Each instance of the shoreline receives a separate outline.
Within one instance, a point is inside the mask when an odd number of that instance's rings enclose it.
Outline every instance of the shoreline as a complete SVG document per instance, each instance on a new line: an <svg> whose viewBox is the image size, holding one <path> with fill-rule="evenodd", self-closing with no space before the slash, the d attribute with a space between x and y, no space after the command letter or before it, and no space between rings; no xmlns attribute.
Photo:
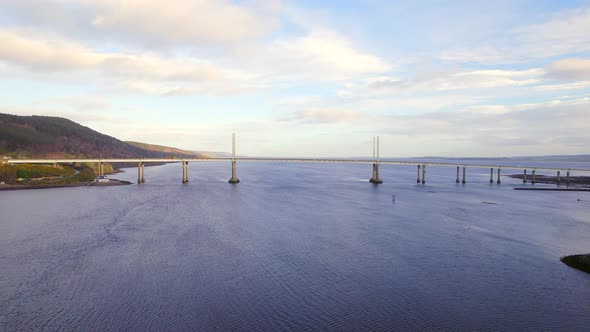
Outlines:
<svg viewBox="0 0 590 332"><path fill-rule="evenodd" d="M577 191L572 189L590 189L590 176L570 176L569 181L566 176L561 176L558 178L557 176L541 175L537 174L535 177L535 183L552 184L559 186L567 187L563 191ZM522 180L524 179L524 174L511 174L513 175L506 175L511 178ZM527 183L532 183L532 174L527 174ZM527 189L514 188L520 190L525 190ZM528 189L531 190L541 190L539 189ZM587 190L580 190L585 191Z"/></svg>
<svg viewBox="0 0 590 332"><path fill-rule="evenodd" d="M127 185L131 185L132 183L128 181L114 179L110 179L110 181L105 183L93 182L65 183L67 184L52 184L30 185L0 185L0 191L28 190L39 189L61 188L76 187L84 187L88 186L93 187L105 187Z"/></svg>

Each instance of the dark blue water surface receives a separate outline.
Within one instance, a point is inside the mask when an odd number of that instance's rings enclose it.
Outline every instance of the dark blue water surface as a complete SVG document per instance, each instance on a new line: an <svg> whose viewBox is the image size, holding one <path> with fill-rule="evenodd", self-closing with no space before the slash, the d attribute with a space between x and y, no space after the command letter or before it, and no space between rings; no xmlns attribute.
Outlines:
<svg viewBox="0 0 590 332"><path fill-rule="evenodd" d="M501 185L489 183L489 170L468 169L467 185L455 184L455 168L428 167L426 185L416 184L415 166L382 166L383 185L369 185L370 165L238 163L239 185L228 185L230 163L190 163L190 184L181 184L181 166L177 164L146 168L146 184L114 187L90 187L0 192L0 331L26 330L139 331L194 330L241 331L312 330L587 330L590 326L590 275L571 268L558 261L561 255L590 252L590 192L513 191L522 183L505 177ZM135 168L114 177L135 181Z"/></svg>

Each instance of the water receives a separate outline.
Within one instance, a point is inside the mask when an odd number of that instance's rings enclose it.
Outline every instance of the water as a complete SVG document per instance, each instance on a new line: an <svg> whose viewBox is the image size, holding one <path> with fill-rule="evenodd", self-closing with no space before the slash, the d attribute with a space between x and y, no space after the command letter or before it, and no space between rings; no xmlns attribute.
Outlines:
<svg viewBox="0 0 590 332"><path fill-rule="evenodd" d="M489 184L489 170L468 169L467 185L455 184L455 168L428 167L426 185L416 185L416 168L407 166L382 166L381 173L385 183L379 186L369 185L370 165L302 164L238 163L239 185L229 185L230 163L191 163L189 184L182 185L180 164L146 168L146 184L139 186L65 188L0 193L0 331L24 330L139 331L194 330L241 331L312 330L587 330L590 323L590 275L568 267L558 260L561 255L590 252L590 201L589 193L514 191L519 182L505 177L501 185ZM135 168L114 177L135 181Z"/></svg>

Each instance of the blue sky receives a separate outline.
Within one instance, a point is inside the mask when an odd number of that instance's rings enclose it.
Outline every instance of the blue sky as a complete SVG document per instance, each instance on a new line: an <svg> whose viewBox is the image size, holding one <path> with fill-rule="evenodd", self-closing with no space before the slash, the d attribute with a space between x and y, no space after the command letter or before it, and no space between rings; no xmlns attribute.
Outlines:
<svg viewBox="0 0 590 332"><path fill-rule="evenodd" d="M0 5L0 112L25 115L32 114L62 116L118 138L196 150L229 151L232 131L238 132L238 153L251 155L324 157L369 156L372 136L380 135L383 157L440 156L498 156L589 153L590 130L590 1L395 1L319 1L127 0L4 0Z"/></svg>

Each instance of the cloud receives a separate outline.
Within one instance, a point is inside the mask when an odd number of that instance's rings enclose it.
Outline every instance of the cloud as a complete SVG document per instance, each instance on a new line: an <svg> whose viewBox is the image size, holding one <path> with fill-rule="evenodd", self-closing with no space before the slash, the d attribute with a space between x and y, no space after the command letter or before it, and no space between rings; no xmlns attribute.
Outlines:
<svg viewBox="0 0 590 332"><path fill-rule="evenodd" d="M2 4L8 12L22 22L26 22L33 26L39 26L57 33L80 39L100 40L106 38L110 41L117 41L136 45L155 47L178 45L186 47L219 46L230 45L248 40L258 39L277 28L280 22L278 16L282 7L280 1L273 1L245 4L240 4L224 0L176 0L172 1L148 0L46 0L41 7L38 1L30 0L7 0Z"/></svg>
<svg viewBox="0 0 590 332"><path fill-rule="evenodd" d="M551 64L547 69L547 75L552 78L567 80L590 81L590 59L568 58L570 59L566 59L560 60Z"/></svg>
<svg viewBox="0 0 590 332"><path fill-rule="evenodd" d="M359 112L347 110L325 109L307 109L303 110L300 110L293 112L288 116L277 119L280 122L296 122L316 124L329 124L348 123L362 119L363 114Z"/></svg>
<svg viewBox="0 0 590 332"><path fill-rule="evenodd" d="M223 95L233 91L241 91L234 86L241 84L247 79L255 76L237 69L221 68L206 60L200 60L192 58L164 58L147 53L135 54L100 52L69 41L57 39L37 39L27 38L11 31L0 30L0 61L27 68L32 72L91 72L101 74L103 79L117 81L116 85L132 85L139 81L147 85L164 85L169 87L160 89L166 92L184 87L184 92L216 91L220 90Z"/></svg>
<svg viewBox="0 0 590 332"><path fill-rule="evenodd" d="M295 76L313 75L318 79L328 79L336 77L345 78L351 76L390 71L393 67L376 56L355 48L349 40L342 35L329 31L312 31L302 36L275 40L270 46L268 55L272 62L288 69L289 73Z"/></svg>
<svg viewBox="0 0 590 332"><path fill-rule="evenodd" d="M525 70L480 70L462 71L442 74L438 73L430 77L425 76L414 79L409 79L389 78L385 77L370 79L365 87L368 91L380 93L389 93L399 91L441 91L456 90L477 89L510 86L521 86L539 83L545 73L544 69L536 68Z"/></svg>
<svg viewBox="0 0 590 332"><path fill-rule="evenodd" d="M529 61L590 51L590 45L590 8L582 8L563 11L556 13L542 23L530 25L509 31L499 38L484 44L462 49L445 51L439 56L442 60L455 62L493 64L510 63L521 63Z"/></svg>

